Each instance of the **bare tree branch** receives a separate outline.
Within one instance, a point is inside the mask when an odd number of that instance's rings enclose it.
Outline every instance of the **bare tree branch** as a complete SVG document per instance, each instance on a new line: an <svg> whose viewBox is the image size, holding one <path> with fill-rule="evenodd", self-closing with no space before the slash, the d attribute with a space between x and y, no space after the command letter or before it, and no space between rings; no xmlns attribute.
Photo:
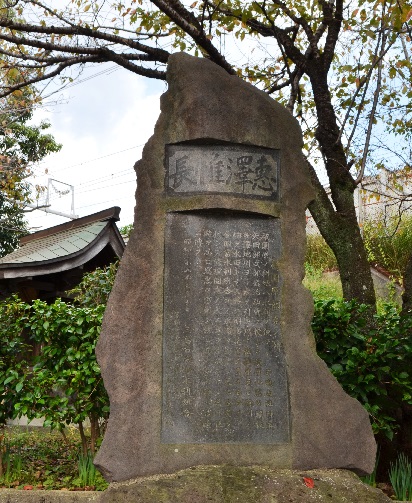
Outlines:
<svg viewBox="0 0 412 503"><path fill-rule="evenodd" d="M318 48L316 39L313 32L305 18L296 16L286 5L285 3L280 0L272 0L274 4L279 6L284 13L297 25L301 26L307 37L311 50L313 57L319 57L320 55Z"/></svg>
<svg viewBox="0 0 412 503"><path fill-rule="evenodd" d="M227 61L217 48L215 48L204 32L202 27L193 14L185 8L183 4L177 0L150 0L154 4L191 37L199 47L203 49L208 55L210 59L226 70L229 74L236 75L236 71L234 69Z"/></svg>
<svg viewBox="0 0 412 503"><path fill-rule="evenodd" d="M50 79L60 74L65 68L79 64L78 58L73 58L71 59L66 59L66 61L58 65L58 67L50 73L44 74L38 77L32 77L28 79L14 85L9 86L5 86L5 90L0 92L0 98L5 97L15 91L36 83L46 80ZM89 62L96 62L96 58L89 57Z"/></svg>
<svg viewBox="0 0 412 503"><path fill-rule="evenodd" d="M49 26L32 25L23 23L17 23L6 18L0 18L0 27L7 28L12 32L15 31L27 33L46 34L51 35L84 36L89 37L94 40L101 40L126 46L131 48L156 57L159 62L166 63L170 53L160 48L154 48L140 43L133 39L118 36L78 25L71 27ZM97 48L81 48L73 46L61 45L49 42L43 42L13 35L7 35L3 30L0 34L0 39L19 45L27 45L53 51L90 54L99 50Z"/></svg>
<svg viewBox="0 0 412 503"><path fill-rule="evenodd" d="M378 66L377 80L372 107L369 117L368 127L365 142L361 167L360 171L355 181L355 184L358 185L361 181L364 175L366 164L367 157L368 157L370 141L372 130L373 125L375 120L375 116L376 110L378 103L382 80L382 65L383 53L385 52L386 36L385 32L383 30L382 37L380 55Z"/></svg>
<svg viewBox="0 0 412 503"><path fill-rule="evenodd" d="M363 91L362 101L364 101L365 97L373 71L381 64L383 59L389 50L393 45L396 41L393 41L387 45L386 49L378 55L379 47L381 43L381 37L379 37L376 46L375 53L375 57L373 62L366 75L360 79L359 84L352 97L351 102L346 112L344 119L342 123L337 141L341 141L342 136L348 119L358 96L361 91ZM360 115L360 110L358 110L356 119L347 143L346 150L348 152L354 135L356 131L357 126Z"/></svg>
<svg viewBox="0 0 412 503"><path fill-rule="evenodd" d="M335 52L335 50L342 24L343 18L343 0L336 0L336 4L334 14L332 8L333 3L326 2L324 1L321 3L324 15L324 22L328 24L328 28L323 56L324 60L325 70L328 71L332 62Z"/></svg>

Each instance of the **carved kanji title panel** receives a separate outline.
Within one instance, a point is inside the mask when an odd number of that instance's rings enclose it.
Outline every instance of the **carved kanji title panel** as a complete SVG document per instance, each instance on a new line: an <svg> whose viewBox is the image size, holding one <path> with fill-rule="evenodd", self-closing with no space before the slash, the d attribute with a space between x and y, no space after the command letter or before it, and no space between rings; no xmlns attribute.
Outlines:
<svg viewBox="0 0 412 503"><path fill-rule="evenodd" d="M167 145L166 150L166 190L168 194L226 193L264 199L279 200L279 151L264 148L233 145L229 146L215 145L196 146L176 145Z"/></svg>

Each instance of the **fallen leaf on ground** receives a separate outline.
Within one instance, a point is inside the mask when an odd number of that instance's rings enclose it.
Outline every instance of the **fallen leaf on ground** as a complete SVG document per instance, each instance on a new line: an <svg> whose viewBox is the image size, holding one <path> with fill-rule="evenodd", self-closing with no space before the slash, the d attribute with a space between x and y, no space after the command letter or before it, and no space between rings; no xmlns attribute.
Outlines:
<svg viewBox="0 0 412 503"><path fill-rule="evenodd" d="M314 488L314 480L312 478L308 477L303 477L304 482L306 486L310 488Z"/></svg>

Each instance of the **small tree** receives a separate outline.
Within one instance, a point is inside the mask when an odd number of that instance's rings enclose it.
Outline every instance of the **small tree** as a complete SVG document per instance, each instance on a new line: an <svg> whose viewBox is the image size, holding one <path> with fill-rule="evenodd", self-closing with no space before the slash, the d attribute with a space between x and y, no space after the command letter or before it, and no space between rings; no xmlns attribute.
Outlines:
<svg viewBox="0 0 412 503"><path fill-rule="evenodd" d="M85 301L90 307L72 305L57 299L52 305L38 299L30 305L20 301L16 296L0 303L0 420L3 425L9 419L25 415L31 420L35 418L44 418L44 425L64 432L64 426L74 423L78 425L82 441L83 450L85 454L89 447L84 428L84 422L88 419L91 429L90 449L94 453L97 440L101 433L101 422L106 423L109 411L109 403L95 355L95 347L100 331L105 304L95 302L97 298L104 300L108 288L105 281L101 281L100 287L105 293L98 297L96 284L96 296ZM30 342L41 346L40 354L32 358ZM95 274L102 279L105 273L100 270ZM84 281L90 283L90 274Z"/></svg>
<svg viewBox="0 0 412 503"><path fill-rule="evenodd" d="M88 448L87 441L84 430L84 423L88 418L91 428L91 451L95 451L97 439L100 435L99 420L107 420L109 408L107 396L95 355L95 347L99 334L105 306L101 305L91 308L73 306L58 299L51 305L39 300L33 302L30 317L27 321L26 327L30 330L32 340L42 345L42 350L35 360L31 376L23 393L18 409L27 414L29 418L45 417L44 425L62 430L64 426L73 423L79 426L84 453Z"/></svg>

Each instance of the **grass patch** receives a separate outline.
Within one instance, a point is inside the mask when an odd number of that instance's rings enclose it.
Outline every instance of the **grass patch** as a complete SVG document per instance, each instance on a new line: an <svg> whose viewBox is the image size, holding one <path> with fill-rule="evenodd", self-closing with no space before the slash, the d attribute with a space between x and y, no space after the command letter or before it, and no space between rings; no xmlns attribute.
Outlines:
<svg viewBox="0 0 412 503"><path fill-rule="evenodd" d="M77 489L104 490L108 485L99 472L95 474L94 485L87 486L81 478L78 465L81 448L81 440L77 428L66 428L64 436L58 432L41 428L31 429L25 429L21 427L7 427L0 442L3 461L3 474L0 478L0 487L6 487L22 489L30 485L34 489L67 489L72 490Z"/></svg>
<svg viewBox="0 0 412 503"><path fill-rule="evenodd" d="M305 263L309 265L314 271L325 271L337 269L337 261L331 249L321 235L307 235Z"/></svg>
<svg viewBox="0 0 412 503"><path fill-rule="evenodd" d="M307 272L303 281L304 286L310 290L315 300L342 299L342 288L340 279L338 273L328 273L324 274L320 269L315 269L306 263L305 268Z"/></svg>
<svg viewBox="0 0 412 503"><path fill-rule="evenodd" d="M401 284L412 246L412 216L408 215L403 215L401 219L397 217L391 218L386 218L383 216L374 220L366 221L363 227L363 239L368 261L371 265L380 267L388 271L391 277ZM305 263L309 265L313 270L328 271L337 270L337 261L331 249L321 235L307 235Z"/></svg>
<svg viewBox="0 0 412 503"><path fill-rule="evenodd" d="M320 270L315 270L310 264L306 263L305 266L306 273L302 284L313 294L314 301L323 300L342 300L343 298L341 282L337 272L326 272L324 273ZM399 312L401 308L401 304L396 300L394 288L389 282L388 287L389 290L393 290L392 295L390 291L388 297L380 297L377 293L377 313L383 313L387 305L391 305Z"/></svg>

